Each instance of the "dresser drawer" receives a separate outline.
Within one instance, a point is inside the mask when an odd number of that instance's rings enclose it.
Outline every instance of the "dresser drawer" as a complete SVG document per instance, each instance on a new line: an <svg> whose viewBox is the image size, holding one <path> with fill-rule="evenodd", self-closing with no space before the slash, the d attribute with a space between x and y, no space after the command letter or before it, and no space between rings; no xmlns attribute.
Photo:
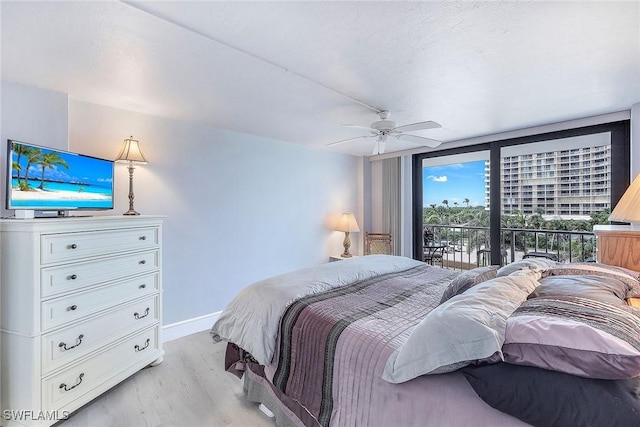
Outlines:
<svg viewBox="0 0 640 427"><path fill-rule="evenodd" d="M146 361L150 363L155 358L161 356L159 341L159 325L150 329L141 332L132 337L125 340L104 351L52 376L44 378L42 382L42 402L43 410L55 410L88 393L93 389L108 381L123 371L135 365Z"/></svg>
<svg viewBox="0 0 640 427"><path fill-rule="evenodd" d="M105 258L96 260L43 268L41 270L41 294L43 298L66 292L72 291L99 284L157 270L159 266L159 254L158 250L149 251Z"/></svg>
<svg viewBox="0 0 640 427"><path fill-rule="evenodd" d="M69 233L46 235L41 235L41 264L48 264L56 262L76 260L87 257L121 252L131 250L142 250L155 247L159 244L158 228L149 227L147 228L138 228L85 232Z"/></svg>
<svg viewBox="0 0 640 427"><path fill-rule="evenodd" d="M41 330L47 331L53 328L111 307L119 303L124 303L143 296L156 292L159 285L159 273L156 272L114 283L107 286L60 297L41 302Z"/></svg>
<svg viewBox="0 0 640 427"><path fill-rule="evenodd" d="M77 359L85 356L98 348L107 346L110 342L128 334L152 325L159 321L159 297L156 295L139 301L121 306L114 310L75 324L67 328L43 335L42 340L42 372L47 373Z"/></svg>

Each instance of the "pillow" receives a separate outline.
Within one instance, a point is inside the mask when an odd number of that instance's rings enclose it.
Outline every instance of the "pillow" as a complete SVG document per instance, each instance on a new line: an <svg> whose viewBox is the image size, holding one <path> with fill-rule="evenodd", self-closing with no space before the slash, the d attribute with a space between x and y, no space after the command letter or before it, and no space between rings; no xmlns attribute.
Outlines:
<svg viewBox="0 0 640 427"><path fill-rule="evenodd" d="M608 276L615 277L623 281L628 285L628 289L626 293L626 298L636 297L640 297L640 273L622 267L596 263L570 263L568 264L560 264L548 270L549 275L586 275Z"/></svg>
<svg viewBox="0 0 640 427"><path fill-rule="evenodd" d="M619 305L625 305L625 298L628 288L627 284L622 280L614 276L586 276L565 275L561 276L549 276L540 280L540 285L532 293L528 299L539 297L574 296L603 302L608 304Z"/></svg>
<svg viewBox="0 0 640 427"><path fill-rule="evenodd" d="M522 304L507 321L505 341L502 349L505 361L509 363L538 367L585 377L605 379L622 379L640 376L640 317L636 316L629 306L607 304L599 301L573 296L559 296L552 297L540 297L531 299Z"/></svg>
<svg viewBox="0 0 640 427"><path fill-rule="evenodd" d="M636 426L640 417L640 378L613 381L584 378L537 368L499 363L491 365L464 368L462 372L479 397L492 407L535 426Z"/></svg>
<svg viewBox="0 0 640 427"><path fill-rule="evenodd" d="M440 302L442 304L451 298L464 292L477 284L496 277L498 266L492 266L487 266L475 268L471 270L465 271L452 280L452 281L445 290Z"/></svg>
<svg viewBox="0 0 640 427"><path fill-rule="evenodd" d="M382 377L386 382L401 383L425 374L432 374L450 372L472 363L502 360L501 348L504 342L506 321L509 316L527 297L538 284L534 278L523 275L515 275L492 279L476 285L464 293L456 296L435 308L417 325L403 344L391 354L386 363Z"/></svg>
<svg viewBox="0 0 640 427"><path fill-rule="evenodd" d="M541 272L546 270L559 264L557 261L553 261L545 258L528 258L513 262L502 267L497 272L497 277L502 277L507 276L515 272L522 270L536 272Z"/></svg>

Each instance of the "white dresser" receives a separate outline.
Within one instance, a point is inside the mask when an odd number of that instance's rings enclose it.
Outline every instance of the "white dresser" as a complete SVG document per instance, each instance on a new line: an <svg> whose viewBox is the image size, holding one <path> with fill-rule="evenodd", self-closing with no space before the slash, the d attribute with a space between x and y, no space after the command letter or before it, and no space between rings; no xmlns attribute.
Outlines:
<svg viewBox="0 0 640 427"><path fill-rule="evenodd" d="M161 330L162 320L162 216L97 216L22 220L0 220L0 299L1 363L0 367L2 426L23 425L51 425L147 365L161 363L163 354Z"/></svg>

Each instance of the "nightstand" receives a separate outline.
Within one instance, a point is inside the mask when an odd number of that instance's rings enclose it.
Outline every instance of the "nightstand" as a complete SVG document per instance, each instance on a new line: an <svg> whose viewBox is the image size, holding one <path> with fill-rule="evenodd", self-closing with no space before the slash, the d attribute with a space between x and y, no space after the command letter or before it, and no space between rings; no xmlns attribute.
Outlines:
<svg viewBox="0 0 640 427"><path fill-rule="evenodd" d="M352 257L346 258L345 258L340 255L336 255L334 256L330 256L329 258L329 262L340 261L351 258L356 258L359 256L353 255Z"/></svg>

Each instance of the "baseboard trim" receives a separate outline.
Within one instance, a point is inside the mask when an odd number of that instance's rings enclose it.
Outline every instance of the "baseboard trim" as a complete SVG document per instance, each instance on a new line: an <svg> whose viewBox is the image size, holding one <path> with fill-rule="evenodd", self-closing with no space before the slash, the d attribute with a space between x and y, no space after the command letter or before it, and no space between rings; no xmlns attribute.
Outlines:
<svg viewBox="0 0 640 427"><path fill-rule="evenodd" d="M207 330L209 330L215 322L221 313L221 311L204 315L163 326L163 341L168 342L195 333Z"/></svg>

